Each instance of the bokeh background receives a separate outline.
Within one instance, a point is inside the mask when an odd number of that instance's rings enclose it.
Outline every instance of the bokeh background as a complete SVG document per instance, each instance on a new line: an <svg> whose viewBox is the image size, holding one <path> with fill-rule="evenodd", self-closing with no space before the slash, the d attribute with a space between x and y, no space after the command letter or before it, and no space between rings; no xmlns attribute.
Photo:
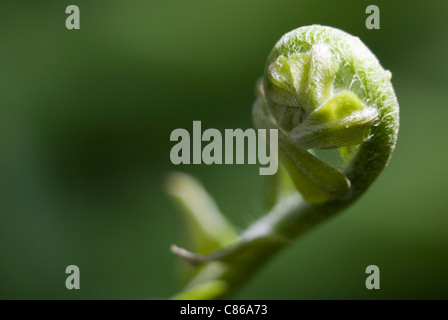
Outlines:
<svg viewBox="0 0 448 320"><path fill-rule="evenodd" d="M173 166L169 157L171 131L177 127L191 130L192 120L201 120L204 128L250 128L255 80L262 74L267 56L274 44L284 33L301 26L315 23L337 27L360 37L379 58L384 67L393 72L393 82L401 108L401 127L397 147L389 166L366 194L345 212L313 230L270 262L235 298L242 299L382 299L448 298L447 163L447 86L448 26L446 22L448 3L434 0L419 1L247 0L210 1L206 0L148 1L137 0L59 1L3 1L0 5L0 299L125 299L168 298L178 290L178 260L168 251L171 243L182 243L182 220L163 190L164 179L169 172L179 170L195 175L213 195L224 213L242 230L263 213L263 181L255 165ZM81 30L69 31L65 29L65 8L71 4L79 5L81 12ZM379 265L381 272L381 289L370 291L365 288L365 267L371 264ZM65 289L65 267L71 264L79 265L81 272L81 290ZM381 30L366 30L366 10L368 4L377 4L381 11Z"/></svg>

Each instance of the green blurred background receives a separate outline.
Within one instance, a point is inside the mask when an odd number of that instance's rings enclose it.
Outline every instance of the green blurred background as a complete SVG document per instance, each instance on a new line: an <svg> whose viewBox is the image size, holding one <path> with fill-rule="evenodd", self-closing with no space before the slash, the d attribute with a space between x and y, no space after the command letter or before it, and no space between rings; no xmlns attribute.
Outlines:
<svg viewBox="0 0 448 320"><path fill-rule="evenodd" d="M316 23L340 28L361 38L379 58L383 66L391 71L401 110L401 126L397 148L388 167L372 187L357 203L335 218L313 230L270 262L235 298L242 299L295 299L448 298L448 221L446 192L448 173L445 167L448 154L446 143L448 109L446 103L448 45L446 15L448 3L440 1L324 1L248 0L104 1L4 1L0 4L0 299L119 299L168 298L177 291L179 262L168 250L171 243L182 243L182 220L163 190L164 176L175 169L197 176L216 199L221 209L241 230L262 214L262 179L254 165L175 166L170 163L170 132L177 127L191 130L193 120L201 120L204 128L250 128L255 80L262 74L266 58L274 44L284 33L301 26ZM81 30L69 31L65 29L65 8L71 4L79 5L81 12ZM81 272L81 290L65 289L65 267L71 264L79 265ZM381 272L381 290L365 289L365 267L371 264L379 265ZM366 30L366 10L368 4L377 4L381 11L381 30Z"/></svg>

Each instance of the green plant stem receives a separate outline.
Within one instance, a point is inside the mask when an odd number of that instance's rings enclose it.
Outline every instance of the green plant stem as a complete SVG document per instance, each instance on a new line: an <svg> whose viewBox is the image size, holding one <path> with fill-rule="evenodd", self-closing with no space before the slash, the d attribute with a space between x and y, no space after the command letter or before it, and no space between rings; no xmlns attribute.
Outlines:
<svg viewBox="0 0 448 320"><path fill-rule="evenodd" d="M324 209L323 205L319 208L302 201L299 195L293 195L283 200L274 207L270 213L253 224L244 232L235 247L230 248L230 252L225 258L207 262L199 273L185 289L185 290L173 298L182 299L220 299L227 298L250 279L268 261L278 252L285 247L289 246L293 240L327 217L331 215L330 207ZM221 282L225 284L217 293L212 290L204 290L202 295L191 295L190 289L201 283L212 283Z"/></svg>
<svg viewBox="0 0 448 320"><path fill-rule="evenodd" d="M396 130L390 124L398 119L394 117L390 119L385 119L374 129L375 133L370 141L362 145L361 149L344 174L351 179L351 186L347 193L339 199L321 204L313 204L305 201L297 194L285 198L272 208L270 212L247 228L235 245L217 251L215 255L210 253L210 260L202 264L198 273L184 289L173 298L178 299L224 299L234 293L253 276L268 261L278 252L289 245L294 240L319 223L331 217L352 203L368 188L385 166L394 147L395 135L390 132ZM218 290L209 289L219 283ZM195 288L201 288L198 292Z"/></svg>

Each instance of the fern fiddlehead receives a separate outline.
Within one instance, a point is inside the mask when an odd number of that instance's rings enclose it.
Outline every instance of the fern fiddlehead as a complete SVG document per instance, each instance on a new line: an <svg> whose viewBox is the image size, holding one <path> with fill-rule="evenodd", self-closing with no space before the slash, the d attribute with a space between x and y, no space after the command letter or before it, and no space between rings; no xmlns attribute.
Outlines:
<svg viewBox="0 0 448 320"><path fill-rule="evenodd" d="M226 245L216 246L211 251L195 254L174 246L173 252L185 260L199 267L189 284L175 297L181 299L210 299L227 297L252 276L254 272L275 253L311 227L339 212L361 196L386 166L396 143L399 123L398 104L391 82L391 73L383 69L374 54L357 38L335 28L315 25L298 28L284 35L277 43L268 57L264 75L257 85L257 98L253 108L253 118L256 128L279 129L279 159L285 171L277 173L272 193L286 196L274 196L271 211L237 237L233 230L226 233ZM207 218L207 204L203 196L186 195L182 190L201 188L192 178L184 176L171 179L168 190L196 222ZM335 149L344 161L341 167L337 169L318 158L312 150ZM218 233L208 229L209 238L200 240L219 244ZM297 193L283 192L284 184L281 179L290 180ZM216 214L216 209L212 205L209 210Z"/></svg>

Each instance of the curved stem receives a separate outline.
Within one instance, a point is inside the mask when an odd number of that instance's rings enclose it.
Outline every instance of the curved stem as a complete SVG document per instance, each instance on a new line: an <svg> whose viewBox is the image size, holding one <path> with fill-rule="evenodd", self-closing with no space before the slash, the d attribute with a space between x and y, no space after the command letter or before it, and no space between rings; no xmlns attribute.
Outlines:
<svg viewBox="0 0 448 320"><path fill-rule="evenodd" d="M303 201L299 195L295 194L281 201L266 215L247 228L236 245L223 251L223 256L215 260L210 261L203 264L200 271L182 291L173 298L178 299L218 299L227 298L245 283L268 261L278 252L290 244L293 240L307 231L315 225L331 216L338 211L334 205L313 205ZM219 290L209 290L218 286Z"/></svg>
<svg viewBox="0 0 448 320"><path fill-rule="evenodd" d="M203 258L197 274L181 292L173 298L178 299L220 299L227 298L245 283L268 261L278 252L314 226L331 217L355 201L373 182L379 173L385 166L394 147L390 140L395 139L381 125L376 128L377 134L368 142L362 145L360 150L344 173L352 182L350 189L340 198L320 204L314 204L304 201L297 193L281 200L264 216L247 228L237 240L235 244L216 251Z"/></svg>

